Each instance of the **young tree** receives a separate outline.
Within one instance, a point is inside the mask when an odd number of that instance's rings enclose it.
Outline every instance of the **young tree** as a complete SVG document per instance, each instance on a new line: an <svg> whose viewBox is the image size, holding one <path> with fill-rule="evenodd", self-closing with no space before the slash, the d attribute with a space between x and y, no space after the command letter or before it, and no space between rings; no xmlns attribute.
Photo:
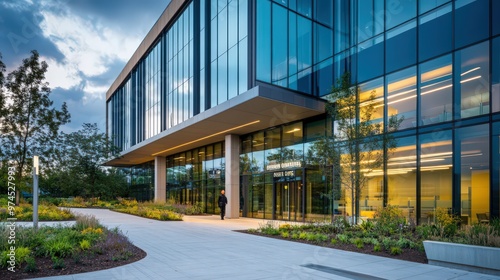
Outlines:
<svg viewBox="0 0 500 280"><path fill-rule="evenodd" d="M19 68L8 74L5 83L5 91L2 95L7 101L5 107L3 120L1 128L2 153L6 159L15 163L16 167L16 203L19 203L19 188L25 187L31 170L30 166L33 155L45 156L49 151L51 142L57 138L60 126L69 122L70 118L65 102L59 111L53 107L53 102L49 99L50 89L44 77L48 67L47 63L39 60L39 55L37 51L32 51L30 57L23 60Z"/></svg>
<svg viewBox="0 0 500 280"><path fill-rule="evenodd" d="M122 194L124 190L122 186L126 186L126 182L123 175L116 170L103 167L102 164L108 159L112 157L118 157L119 149L110 142L105 133L101 133L96 124L84 123L82 129L69 134L63 134L57 148L58 152L54 152L54 162L57 162L47 174L42 187L56 188L63 194L75 196L114 198L113 194ZM45 184L51 182L51 184Z"/></svg>
<svg viewBox="0 0 500 280"><path fill-rule="evenodd" d="M361 193L370 177L370 173L377 169L383 169L383 164L396 148L396 142L391 133L397 129L403 119L395 115L390 117L384 129L383 122L374 122L373 118L378 102L374 92L366 94L361 94L359 87L350 83L350 76L347 72L337 82L337 86L333 88L331 93L327 98L326 110L332 117L334 121L334 132L331 137L326 137L315 143L314 148L317 154L321 155L320 166L331 166L333 186L340 186L345 190L350 193L352 222L356 224L359 217L359 202ZM331 197L340 195L332 190ZM340 188L332 188L337 190Z"/></svg>

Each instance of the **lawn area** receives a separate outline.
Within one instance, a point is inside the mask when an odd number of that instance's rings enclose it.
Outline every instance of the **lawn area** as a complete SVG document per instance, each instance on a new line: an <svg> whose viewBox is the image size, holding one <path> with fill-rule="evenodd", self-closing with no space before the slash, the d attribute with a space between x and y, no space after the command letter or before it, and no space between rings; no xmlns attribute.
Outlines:
<svg viewBox="0 0 500 280"><path fill-rule="evenodd" d="M14 231L7 223L0 224L0 231L3 236L8 236L15 232L15 244L9 244L9 238L0 239L0 279L22 279L46 276L65 275L97 270L114 267L129 263L145 257L145 252L131 244L126 237L117 229L109 229L101 225L95 217L81 215L76 217L75 225L70 227L59 226L55 227L40 227L37 231L29 227L16 227Z"/></svg>

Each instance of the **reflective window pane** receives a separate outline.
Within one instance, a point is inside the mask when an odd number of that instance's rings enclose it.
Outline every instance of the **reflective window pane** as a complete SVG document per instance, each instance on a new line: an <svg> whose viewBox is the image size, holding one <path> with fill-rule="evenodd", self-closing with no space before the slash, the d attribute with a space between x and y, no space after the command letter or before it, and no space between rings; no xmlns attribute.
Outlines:
<svg viewBox="0 0 500 280"><path fill-rule="evenodd" d="M450 0L426 0L424 1L418 1L419 5L419 13L422 14L435 8L445 3L450 2Z"/></svg>
<svg viewBox="0 0 500 280"><path fill-rule="evenodd" d="M315 63L320 62L332 56L333 44L333 34L332 29L323 26L318 24L314 24L315 28Z"/></svg>
<svg viewBox="0 0 500 280"><path fill-rule="evenodd" d="M455 5L455 47L459 48L486 38L489 34L489 5L490 1L478 0L456 0Z"/></svg>
<svg viewBox="0 0 500 280"><path fill-rule="evenodd" d="M366 113L370 113L370 120L372 124L383 124L384 118L384 82L382 78L380 78L360 85L359 88L360 115L359 118L363 120L367 119L366 117ZM373 105L373 107L367 106L368 105ZM370 107L369 111L366 110Z"/></svg>
<svg viewBox="0 0 500 280"><path fill-rule="evenodd" d="M490 106L489 93L489 46L488 41L475 46L456 52L455 57L456 72L455 79L457 88L460 98L460 117L465 118L489 113Z"/></svg>
<svg viewBox="0 0 500 280"><path fill-rule="evenodd" d="M452 135L451 131L437 131L429 134L422 134L420 137L420 147L421 151L420 162L420 172L421 184L420 188L421 194L421 202L420 207L421 215L419 221L421 223L435 223L435 212L438 207L446 210L451 209L452 203Z"/></svg>
<svg viewBox="0 0 500 280"><path fill-rule="evenodd" d="M298 27L297 34L298 68L299 71L312 66L312 38L313 40L312 31L312 25L311 21L303 17L298 16L297 29Z"/></svg>
<svg viewBox="0 0 500 280"><path fill-rule="evenodd" d="M500 112L500 38L495 38L492 43L492 63L491 61L492 67L492 112Z"/></svg>
<svg viewBox="0 0 500 280"><path fill-rule="evenodd" d="M417 126L416 117L416 104L417 100L416 85L416 71L415 66L387 76L387 111L388 117L396 116L399 119L403 119L398 129L404 129Z"/></svg>
<svg viewBox="0 0 500 280"><path fill-rule="evenodd" d="M422 61L450 51L453 45L452 36L452 5L450 4L419 17L419 59ZM421 2L427 2L426 0Z"/></svg>
<svg viewBox="0 0 500 280"><path fill-rule="evenodd" d="M376 0L374 1L358 1L358 13L357 17L358 21L357 25L358 41L361 42L381 33L384 29L384 0Z"/></svg>
<svg viewBox="0 0 500 280"><path fill-rule="evenodd" d="M458 129L456 133L460 147L460 174L461 179L460 183L461 203L461 216L470 223L478 223L478 214L489 212L490 190L489 155L489 129L487 124L483 125Z"/></svg>
<svg viewBox="0 0 500 280"><path fill-rule="evenodd" d="M332 25L333 27L333 1L331 0L315 0L317 1L313 1L315 6L315 19L320 22L331 27Z"/></svg>
<svg viewBox="0 0 500 280"><path fill-rule="evenodd" d="M384 47L383 34L358 45L358 81L361 82L383 75L384 63Z"/></svg>
<svg viewBox="0 0 500 280"><path fill-rule="evenodd" d="M387 192L387 204L394 206L398 206L403 212L405 216L412 219L416 219L416 211L415 209L417 205L416 200L416 165L417 167L416 136L401 138L396 139L396 148L388 155L387 168L388 183Z"/></svg>
<svg viewBox="0 0 500 280"><path fill-rule="evenodd" d="M392 0L386 0L385 18L386 22L386 29L389 29L398 25L415 17L416 15L416 8L417 0L400 0L396 1Z"/></svg>
<svg viewBox="0 0 500 280"><path fill-rule="evenodd" d="M409 66L416 64L416 21L411 22L403 25L392 30L387 32L386 37L386 54L388 54L386 57L386 72L390 72Z"/></svg>
<svg viewBox="0 0 500 280"><path fill-rule="evenodd" d="M266 82L271 82L271 35L269 26L271 25L270 18L271 20L271 7L270 2L266 1L257 1L257 29L256 48L257 56L256 60L257 65L256 76L257 74L257 79Z"/></svg>
<svg viewBox="0 0 500 280"><path fill-rule="evenodd" d="M492 31L493 35L497 35L500 34L500 2L498 1L492 1L492 15L491 19L492 23Z"/></svg>
<svg viewBox="0 0 500 280"><path fill-rule="evenodd" d="M273 36L272 39L272 83L277 84L281 86L287 86L287 80L286 82L287 74L288 70L287 69L288 59L286 49L287 51L287 26L287 19L288 13L286 9L279 5L273 3L272 12L272 32Z"/></svg>
<svg viewBox="0 0 500 280"><path fill-rule="evenodd" d="M421 64L420 69L420 90L421 102L420 111L421 117L419 124L424 125L448 121L452 119L452 94L453 90L452 77L452 59L451 54L443 57Z"/></svg>
<svg viewBox="0 0 500 280"><path fill-rule="evenodd" d="M218 97L217 104L220 104L228 99L227 84L227 53L224 53L219 57L218 62L218 74L217 72L218 80L218 89L217 93Z"/></svg>

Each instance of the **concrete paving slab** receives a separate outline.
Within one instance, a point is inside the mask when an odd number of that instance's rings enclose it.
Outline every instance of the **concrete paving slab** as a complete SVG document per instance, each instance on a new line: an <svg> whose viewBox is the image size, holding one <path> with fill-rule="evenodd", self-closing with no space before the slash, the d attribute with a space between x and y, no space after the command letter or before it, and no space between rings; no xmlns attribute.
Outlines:
<svg viewBox="0 0 500 280"><path fill-rule="evenodd" d="M251 279L384 279L499 279L499 277L465 271L362 254L246 234L234 231L258 227L268 222L263 220L247 218L220 220L219 216L185 216L183 222L156 221L102 209L72 209L73 212L97 216L102 224L110 228L117 227L125 233L134 244L148 253L147 257L137 262L116 268L68 276L50 277L40 279L82 280L87 279ZM271 221L276 224L285 222Z"/></svg>

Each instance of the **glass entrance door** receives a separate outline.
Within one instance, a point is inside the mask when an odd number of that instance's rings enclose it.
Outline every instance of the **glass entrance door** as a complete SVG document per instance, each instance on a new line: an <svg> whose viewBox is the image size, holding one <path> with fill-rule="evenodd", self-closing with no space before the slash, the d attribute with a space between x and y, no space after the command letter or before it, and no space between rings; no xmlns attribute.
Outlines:
<svg viewBox="0 0 500 280"><path fill-rule="evenodd" d="M295 221L297 217L298 203L298 197L299 195L297 187L299 182L293 181L288 182L279 182L275 183L275 219L282 220L286 220Z"/></svg>

